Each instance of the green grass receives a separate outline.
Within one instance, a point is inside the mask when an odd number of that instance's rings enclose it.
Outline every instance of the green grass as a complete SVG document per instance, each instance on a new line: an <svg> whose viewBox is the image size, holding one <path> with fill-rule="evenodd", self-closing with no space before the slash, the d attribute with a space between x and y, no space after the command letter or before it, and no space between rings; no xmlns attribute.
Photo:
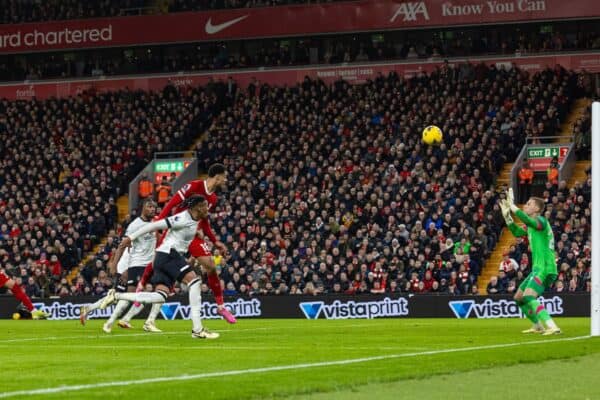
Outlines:
<svg viewBox="0 0 600 400"><path fill-rule="evenodd" d="M554 337L528 336L519 333L528 325L525 320L394 319L329 321L325 320L242 320L230 327L221 321L207 321L206 326L223 334L216 342L190 339L190 321L159 321L164 334L145 334L139 329L142 321L135 321L136 329L129 331L114 329L112 336L101 332L101 321L91 321L83 328L75 321L0 321L3 378L0 399L11 392L79 385L115 384L102 387L86 387L73 391L15 396L10 398L145 399L301 399L416 399L468 399L525 398L536 382L549 391L545 399L564 398L568 394L570 399L600 399L600 392L592 383L592 374L600 369L600 338L567 339L589 335L589 318L561 318L556 320L565 333ZM213 373L211 375L141 384L120 382ZM307 364L366 358L378 356L387 358L334 365L311 366ZM272 371L246 371L254 369L282 366L286 369ZM225 371L238 371L223 377Z"/></svg>

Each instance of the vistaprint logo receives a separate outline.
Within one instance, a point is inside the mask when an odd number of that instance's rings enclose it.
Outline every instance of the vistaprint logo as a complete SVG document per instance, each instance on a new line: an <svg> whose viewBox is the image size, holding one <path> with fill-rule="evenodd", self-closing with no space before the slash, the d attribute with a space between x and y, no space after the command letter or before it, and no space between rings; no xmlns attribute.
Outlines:
<svg viewBox="0 0 600 400"><path fill-rule="evenodd" d="M33 303L34 307L43 311L49 314L48 320L74 320L79 319L81 306L85 305L87 304L75 304L70 302L66 303L53 302L52 304L47 305L43 303ZM98 309L93 311L89 314L89 318L109 318L114 309L114 304L104 309Z"/></svg>
<svg viewBox="0 0 600 400"><path fill-rule="evenodd" d="M519 318L523 317L521 310L513 300L494 300L487 298L481 303L477 303L474 299L454 301L448 303L455 316L460 319L465 319L471 317L487 319L488 318L509 318L514 317ZM564 313L562 305L563 301L560 297L555 296L551 298L538 297L538 300L547 310L550 315L561 315Z"/></svg>
<svg viewBox="0 0 600 400"><path fill-rule="evenodd" d="M384 317L391 317L404 316L408 315L408 301L403 298L395 299L386 298L380 301L362 302L349 301L345 302L336 299L332 304L328 305L321 301L313 302L304 302L299 304L300 308L307 319L318 319L322 313L326 319L368 319Z"/></svg>
<svg viewBox="0 0 600 400"><path fill-rule="evenodd" d="M256 299L247 300L239 299L234 302L224 303L225 307L233 314L237 317L260 317L262 314L260 301ZM162 304L160 312L165 320L184 319L189 320L191 315L191 307L188 305L184 305L179 302L171 302ZM204 319L219 319L222 317L218 314L217 304L206 302L202 302L201 307L201 317Z"/></svg>

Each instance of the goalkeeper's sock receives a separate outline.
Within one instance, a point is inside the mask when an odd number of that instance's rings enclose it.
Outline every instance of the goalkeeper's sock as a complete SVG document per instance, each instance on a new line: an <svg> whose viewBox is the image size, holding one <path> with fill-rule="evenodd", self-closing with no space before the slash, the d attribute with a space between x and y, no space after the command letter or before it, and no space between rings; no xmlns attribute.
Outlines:
<svg viewBox="0 0 600 400"><path fill-rule="evenodd" d="M531 296L525 296L524 299L527 303L536 316L539 322L540 321L549 328L556 329L557 327L546 309L535 297Z"/></svg>
<svg viewBox="0 0 600 400"><path fill-rule="evenodd" d="M523 314L526 318L532 322L536 328L539 324L539 320L537 315L533 309L531 308L530 299L526 300L525 296L522 301L518 302L517 303Z"/></svg>
<svg viewBox="0 0 600 400"><path fill-rule="evenodd" d="M106 323L112 326L116 320L126 309L129 306L130 302L126 300L119 300L113 312Z"/></svg>
<svg viewBox="0 0 600 400"><path fill-rule="evenodd" d="M143 304L139 303L133 305L132 306L127 313L122 319L122 321L128 322L128 323L138 314L143 310L144 306ZM158 303L157 303L157 304L161 305Z"/></svg>

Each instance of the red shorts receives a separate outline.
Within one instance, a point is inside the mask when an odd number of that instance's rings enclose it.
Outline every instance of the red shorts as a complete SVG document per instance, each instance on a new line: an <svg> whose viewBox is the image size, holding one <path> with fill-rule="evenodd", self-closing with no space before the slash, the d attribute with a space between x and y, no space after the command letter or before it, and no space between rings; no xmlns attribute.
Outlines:
<svg viewBox="0 0 600 400"><path fill-rule="evenodd" d="M208 245L205 241L200 239L196 237L191 242L188 249L191 256L196 258L201 257L207 257L213 256Z"/></svg>
<svg viewBox="0 0 600 400"><path fill-rule="evenodd" d="M6 284L11 278L6 275L5 274L0 272L0 287L2 287L6 285Z"/></svg>

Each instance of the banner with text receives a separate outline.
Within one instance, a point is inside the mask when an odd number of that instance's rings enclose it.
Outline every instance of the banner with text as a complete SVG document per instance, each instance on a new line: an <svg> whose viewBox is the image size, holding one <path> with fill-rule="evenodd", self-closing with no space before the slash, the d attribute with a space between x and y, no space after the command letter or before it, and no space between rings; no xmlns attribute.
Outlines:
<svg viewBox="0 0 600 400"><path fill-rule="evenodd" d="M336 66L320 66L305 68L290 68L259 70L227 71L190 74L161 75L118 78L100 78L85 80L74 80L54 82L39 82L0 85L0 98L12 100L46 99L52 97L59 97L77 96L87 91L99 93L126 90L160 91L168 84L183 88L204 85L211 79L218 81L232 77L241 88L256 80L276 86L295 85L305 78L320 79L327 83L342 79L357 85L375 78L380 74L386 75L393 71L406 78L412 77L421 73L430 73L442 65L442 60L430 61ZM531 73L539 72L547 68L552 68L558 64L567 69L578 71L600 72L600 53L582 53L578 54L532 56L526 57L505 57L478 59L469 59L473 63L482 62L502 68L510 68L514 66ZM467 60L451 60L451 65L458 64Z"/></svg>
<svg viewBox="0 0 600 400"><path fill-rule="evenodd" d="M22 52L173 43L289 36L381 30L439 26L492 24L525 21L578 18L592 18L600 16L600 2L591 0L432 0L412 1L382 0L376 1L364 0L355 2L242 9L201 12L176 13L164 15L136 16L5 25L0 25L0 54Z"/></svg>
<svg viewBox="0 0 600 400"><path fill-rule="evenodd" d="M337 295L307 296L264 296L253 298L226 298L225 306L238 318L289 318L312 319L362 319L410 317L419 318L456 318L460 319L473 318L485 319L492 318L520 318L524 316L510 296L465 296L388 294L390 295L363 295L359 296ZM590 315L590 298L588 293L576 294L554 294L550 293L538 298L551 315L567 317L585 317ZM49 313L52 320L78 320L80 306L95 302L98 298L86 297L71 297L33 302L35 306ZM190 319L190 307L186 296L174 296L161 306L161 317L165 320ZM2 296L0 300L0 319L11 318L16 309L17 303L12 297ZM203 319L219 319L216 304L210 301L203 301L201 311ZM108 318L115 307L111 306L104 310L96 310L91 314L91 318ZM145 317L150 307L146 307L144 311L138 318Z"/></svg>

